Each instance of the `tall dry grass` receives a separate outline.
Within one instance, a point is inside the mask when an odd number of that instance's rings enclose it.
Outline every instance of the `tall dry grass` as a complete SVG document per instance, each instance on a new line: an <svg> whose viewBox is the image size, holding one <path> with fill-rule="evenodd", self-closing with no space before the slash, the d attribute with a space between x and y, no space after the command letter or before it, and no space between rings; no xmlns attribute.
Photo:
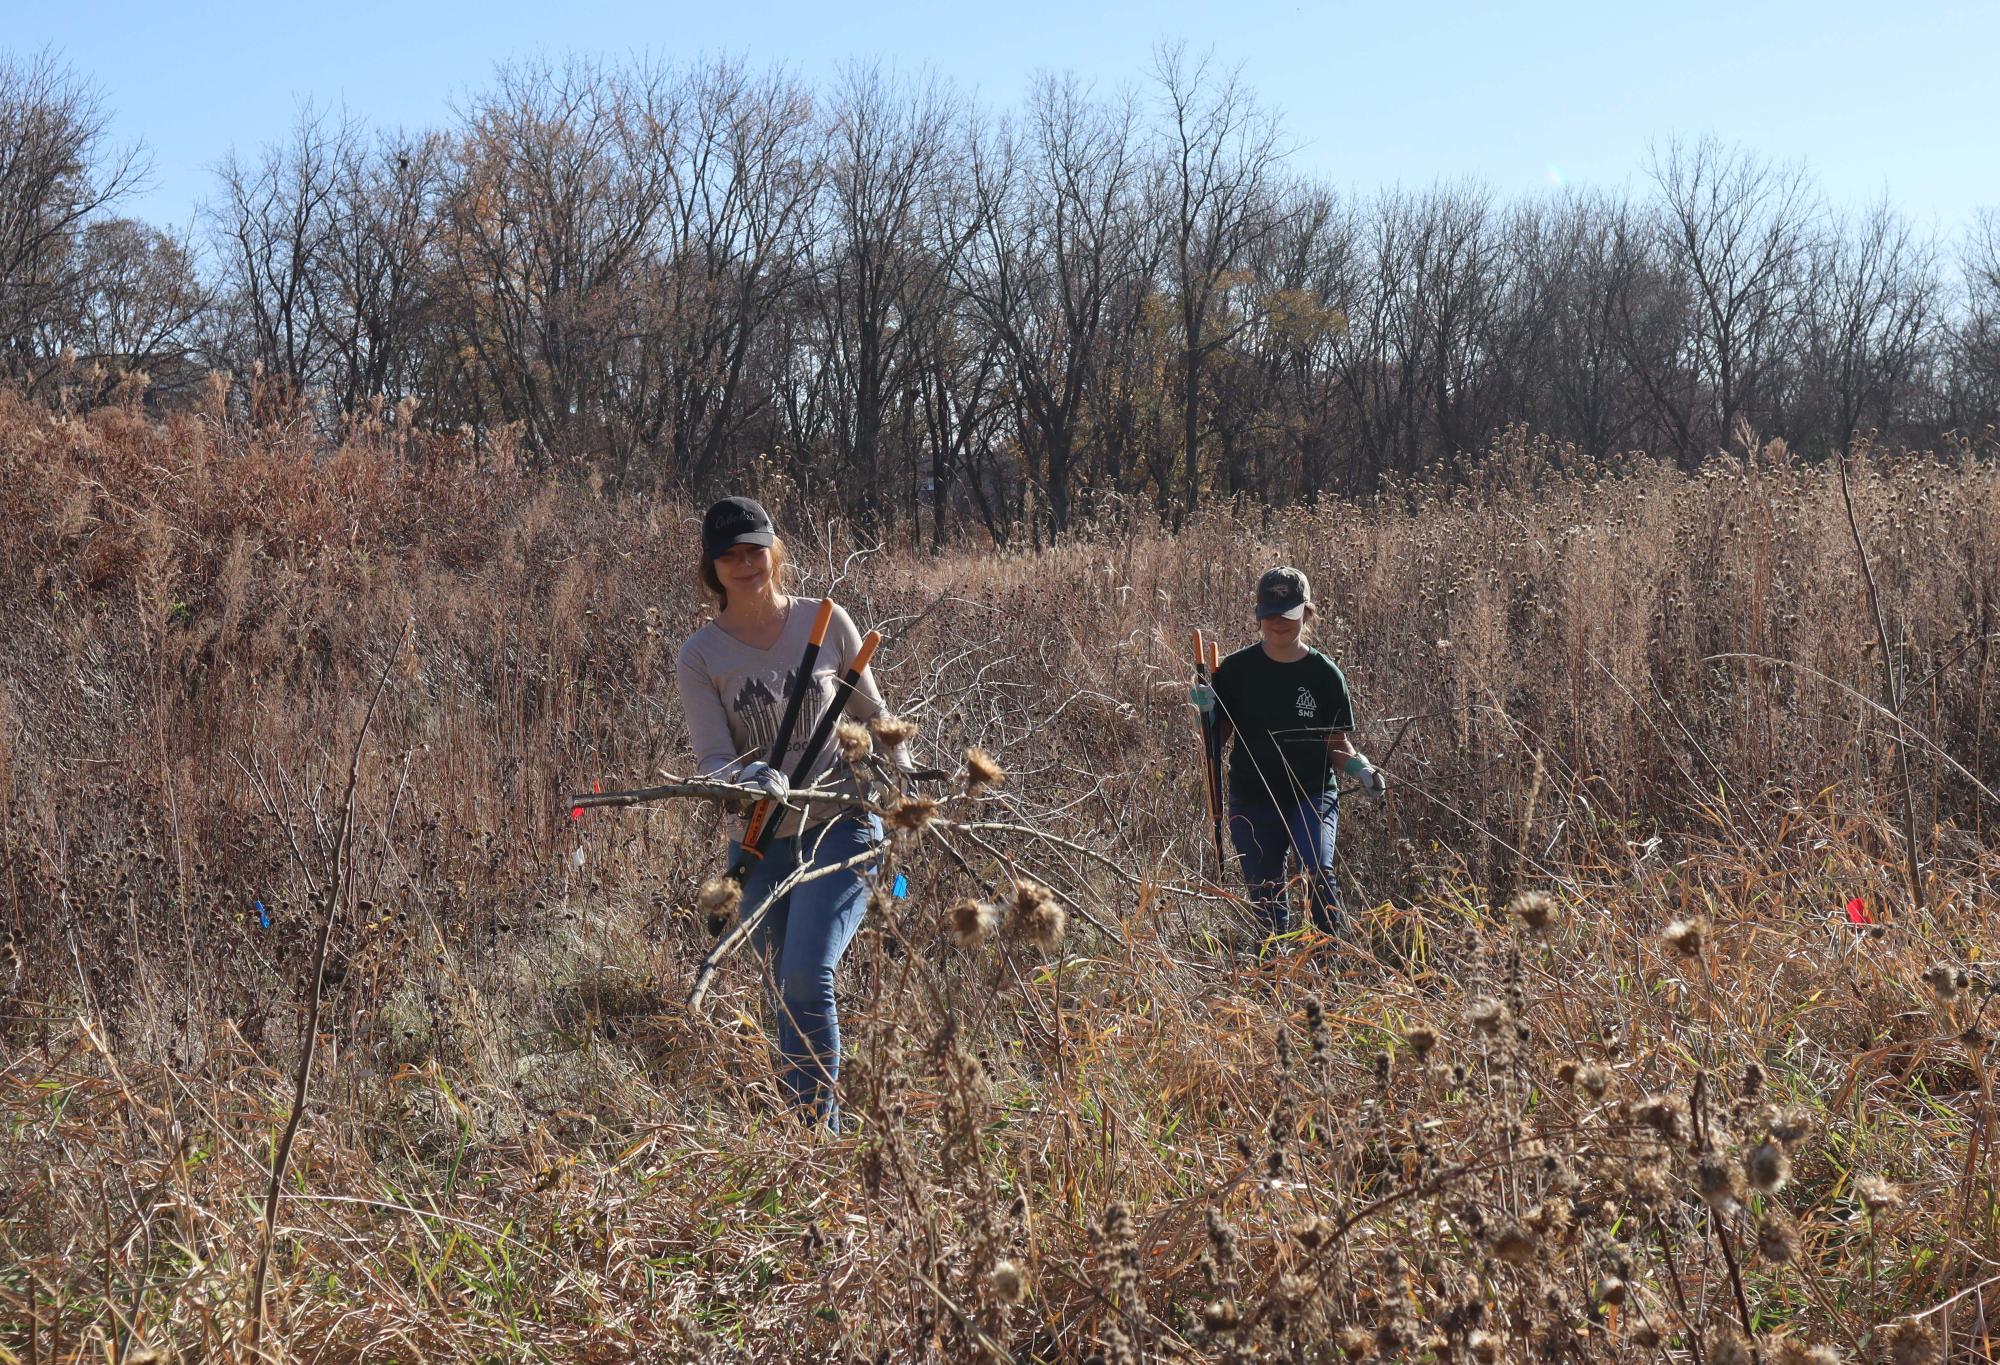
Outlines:
<svg viewBox="0 0 2000 1365"><path fill-rule="evenodd" d="M707 940L689 906L720 851L714 812L691 803L565 819L559 794L685 767L669 653L698 618L688 507L609 499L363 429L337 449L203 415L57 417L0 399L0 564L14 609L0 617L5 1148L0 1148L0 1350L22 1359L248 1358L244 1316L272 1147L288 1113L314 936L309 885L327 872L348 753L377 676L389 682L360 755L353 862L324 973L319 1065L278 1211L266 1347L296 1359L1687 1359L1979 1356L2000 1253L1992 1142L1992 842L2000 477L1965 451L1857 458L1854 496L1887 617L1919 804L1924 907L1911 904L1874 628L1833 473L1763 448L1690 479L1645 463L1561 477L1525 435L1495 452L1485 488L1404 490L1376 506L1212 513L1175 533L1130 524L1036 555L874 553L773 488L804 581L887 633L881 681L944 767L978 744L1009 770L997 789L952 792L891 851L909 897L879 896L842 981L851 1135L816 1140L777 1113L754 972L734 962L703 1013L680 1003ZM1341 865L1353 930L1258 965L1206 854L1180 643L1195 624L1243 641L1254 572L1278 559L1307 568L1393 799L1345 807Z"/></svg>

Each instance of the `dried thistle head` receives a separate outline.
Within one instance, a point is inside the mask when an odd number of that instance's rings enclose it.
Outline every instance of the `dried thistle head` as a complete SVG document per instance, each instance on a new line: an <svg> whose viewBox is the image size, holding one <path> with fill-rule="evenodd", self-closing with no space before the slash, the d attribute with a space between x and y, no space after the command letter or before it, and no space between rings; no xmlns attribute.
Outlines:
<svg viewBox="0 0 2000 1365"><path fill-rule="evenodd" d="M1772 1365L1840 1365L1841 1357L1833 1348L1825 1345L1809 1346L1787 1335L1768 1338L1764 1345L1766 1360Z"/></svg>
<svg viewBox="0 0 2000 1365"><path fill-rule="evenodd" d="M1884 1335L1888 1358L1892 1365L1932 1365L1943 1358L1936 1337L1926 1324L1914 1318L1905 1318L1893 1324Z"/></svg>
<svg viewBox="0 0 2000 1365"><path fill-rule="evenodd" d="M1811 1134L1814 1120L1809 1112L1801 1108L1791 1108L1778 1111L1770 1116L1767 1126L1770 1135L1789 1149Z"/></svg>
<svg viewBox="0 0 2000 1365"><path fill-rule="evenodd" d="M1710 929L1709 923L1703 916L1690 919L1673 921L1664 932L1663 937L1668 947L1681 956L1691 958L1699 956L1708 940Z"/></svg>
<svg viewBox="0 0 2000 1365"><path fill-rule="evenodd" d="M1004 1304L1017 1304L1024 1299L1027 1287L1027 1279L1021 1267L1012 1260L1004 1259L997 1262L990 1273L990 1283L997 1299Z"/></svg>
<svg viewBox="0 0 2000 1365"><path fill-rule="evenodd" d="M1023 877L1014 881L1009 891L1009 901L1004 925L1006 934L1016 941L1030 944L1046 952L1058 947L1066 929L1067 913L1048 888Z"/></svg>
<svg viewBox="0 0 2000 1365"><path fill-rule="evenodd" d="M1594 1099L1602 1099L1611 1084L1612 1074L1607 1068L1595 1063L1589 1063L1578 1067L1575 1079L1576 1084Z"/></svg>
<svg viewBox="0 0 2000 1365"><path fill-rule="evenodd" d="M1374 1332L1355 1326L1345 1326L1336 1333L1335 1344L1343 1355L1350 1361L1359 1361L1372 1352L1375 1346Z"/></svg>
<svg viewBox="0 0 2000 1365"><path fill-rule="evenodd" d="M964 757L966 786L969 793L976 794L985 789L1003 784L1008 776L1005 770L984 748L974 747L967 750Z"/></svg>
<svg viewBox="0 0 2000 1365"><path fill-rule="evenodd" d="M1898 1207L1902 1201L1902 1192L1896 1184L1882 1176L1873 1174L1860 1177L1857 1181L1855 1188L1858 1199L1871 1215L1878 1215Z"/></svg>
<svg viewBox="0 0 2000 1365"><path fill-rule="evenodd" d="M1534 1262L1539 1246L1538 1240L1533 1232L1520 1224L1507 1222L1495 1226L1489 1239L1490 1249L1496 1258L1510 1265L1524 1266Z"/></svg>
<svg viewBox="0 0 2000 1365"><path fill-rule="evenodd" d="M1750 1186L1765 1194L1775 1193L1787 1183L1790 1173L1790 1159L1778 1143L1768 1139L1750 1150L1745 1159L1744 1172Z"/></svg>
<svg viewBox="0 0 2000 1365"><path fill-rule="evenodd" d="M1514 895L1507 905L1508 914L1530 933L1539 934L1547 930L1557 918L1559 908L1553 896L1542 890L1522 890Z"/></svg>
<svg viewBox="0 0 2000 1365"><path fill-rule="evenodd" d="M991 936L998 922L998 912L991 904L967 897L952 905L945 914L945 931L948 938L959 947L969 950L976 949Z"/></svg>
<svg viewBox="0 0 2000 1365"><path fill-rule="evenodd" d="M915 736L919 728L915 722L893 716L885 712L873 717L868 723L868 729L876 743L884 750L892 750L905 743Z"/></svg>
<svg viewBox="0 0 2000 1365"><path fill-rule="evenodd" d="M1645 1097L1633 1111L1635 1118L1641 1123L1653 1129L1663 1139L1671 1141L1678 1135L1684 1107L1678 1098L1667 1094L1655 1094Z"/></svg>
<svg viewBox="0 0 2000 1365"><path fill-rule="evenodd" d="M699 888L696 899L697 908L705 914L712 927L734 918L740 908L742 897L742 885L732 877L716 876L708 879Z"/></svg>
<svg viewBox="0 0 2000 1365"><path fill-rule="evenodd" d="M1426 1026L1418 1025L1408 1030L1405 1035L1405 1041L1413 1055L1420 1061L1425 1060L1435 1047L1438 1039L1434 1030Z"/></svg>
<svg viewBox="0 0 2000 1365"><path fill-rule="evenodd" d="M866 761L873 753L873 742L867 727L850 720L842 720L835 727L835 739L841 761L850 766L858 765Z"/></svg>
<svg viewBox="0 0 2000 1365"><path fill-rule="evenodd" d="M1712 1365L1753 1365L1754 1358L1750 1343L1733 1328L1725 1327L1716 1330L1710 1341L1708 1358Z"/></svg>
<svg viewBox="0 0 2000 1365"><path fill-rule="evenodd" d="M936 818L938 803L934 798L918 795L903 796L884 811L883 820L888 829L895 833L915 834L927 827Z"/></svg>
<svg viewBox="0 0 2000 1365"><path fill-rule="evenodd" d="M1696 1166L1696 1189L1704 1202L1717 1213L1726 1215L1734 1211L1740 1204L1743 1193L1742 1173L1739 1167L1718 1152L1710 1152L1701 1157Z"/></svg>
<svg viewBox="0 0 2000 1365"><path fill-rule="evenodd" d="M1758 1222L1755 1235L1758 1256L1772 1265L1788 1264L1797 1258L1799 1250L1799 1239L1796 1229L1790 1220L1782 1214L1774 1211L1764 1215Z"/></svg>
<svg viewBox="0 0 2000 1365"><path fill-rule="evenodd" d="M1479 1330L1471 1333L1466 1340L1466 1345L1474 1359L1481 1365L1491 1365L1500 1358L1501 1344L1499 1338L1487 1331Z"/></svg>
<svg viewBox="0 0 2000 1365"><path fill-rule="evenodd" d="M1940 1004L1950 1004L1969 985L1969 977L1961 970L1940 962L1924 972L1923 979Z"/></svg>
<svg viewBox="0 0 2000 1365"><path fill-rule="evenodd" d="M1465 1019L1481 1034L1488 1037L1497 1036L1502 1025L1506 1020L1506 1009L1499 1000L1489 996L1480 996L1470 1001L1465 1012Z"/></svg>

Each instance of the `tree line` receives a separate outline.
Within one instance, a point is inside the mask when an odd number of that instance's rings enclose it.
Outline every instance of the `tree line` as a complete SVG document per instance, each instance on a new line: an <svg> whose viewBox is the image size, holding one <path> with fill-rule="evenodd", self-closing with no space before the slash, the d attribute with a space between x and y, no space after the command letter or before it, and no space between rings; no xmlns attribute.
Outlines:
<svg viewBox="0 0 2000 1365"><path fill-rule="evenodd" d="M71 409L134 393L165 406L220 389L234 409L340 427L363 420L451 436L474 451L501 442L534 465L695 494L783 479L881 530L938 542L967 530L1038 538L1124 507L1151 506L1170 519L1236 494L1285 503L1469 465L1502 429L1519 423L1590 459L1637 449L1697 463L1747 429L1810 453L1842 449L1864 431L1915 444L1986 434L2000 418L2000 216L1984 213L1952 242L1922 233L1886 202L1858 211L1829 208L1806 173L1709 140L1656 146L1639 192L1578 191L1506 202L1474 183L1345 195L1297 170L1282 124L1232 72L1166 47L1140 82L1116 93L1050 75L1015 110L985 110L943 82L856 63L822 89L739 62L508 65L442 129L381 132L345 115L306 110L280 141L223 162L197 227L181 235L116 213L145 171L142 154L114 145L101 95L51 58L0 59L0 377Z"/></svg>

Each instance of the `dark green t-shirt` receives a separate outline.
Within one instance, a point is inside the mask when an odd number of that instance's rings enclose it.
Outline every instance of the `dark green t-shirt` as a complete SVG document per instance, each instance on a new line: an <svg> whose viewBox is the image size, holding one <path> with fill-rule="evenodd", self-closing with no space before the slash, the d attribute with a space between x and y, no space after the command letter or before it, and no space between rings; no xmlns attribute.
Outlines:
<svg viewBox="0 0 2000 1365"><path fill-rule="evenodd" d="M1272 806L1318 795L1334 786L1337 775L1329 763L1327 744L1329 732L1353 730L1354 720L1350 695L1342 672L1327 656L1312 648L1295 663L1272 661L1259 642L1223 658L1212 679L1220 714L1235 726L1235 741L1229 768L1229 795L1242 802Z"/></svg>

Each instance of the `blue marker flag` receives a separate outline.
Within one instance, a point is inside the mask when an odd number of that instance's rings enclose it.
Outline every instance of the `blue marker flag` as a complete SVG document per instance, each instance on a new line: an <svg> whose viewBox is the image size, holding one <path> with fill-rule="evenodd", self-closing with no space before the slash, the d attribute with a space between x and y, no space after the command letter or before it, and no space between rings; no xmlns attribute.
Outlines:
<svg viewBox="0 0 2000 1365"><path fill-rule="evenodd" d="M254 904L259 916L260 927L267 929L271 927L271 920L267 909L261 900L254 900Z"/></svg>
<svg viewBox="0 0 2000 1365"><path fill-rule="evenodd" d="M908 887L907 877L899 872L893 881L892 893L895 898L906 898Z"/></svg>

